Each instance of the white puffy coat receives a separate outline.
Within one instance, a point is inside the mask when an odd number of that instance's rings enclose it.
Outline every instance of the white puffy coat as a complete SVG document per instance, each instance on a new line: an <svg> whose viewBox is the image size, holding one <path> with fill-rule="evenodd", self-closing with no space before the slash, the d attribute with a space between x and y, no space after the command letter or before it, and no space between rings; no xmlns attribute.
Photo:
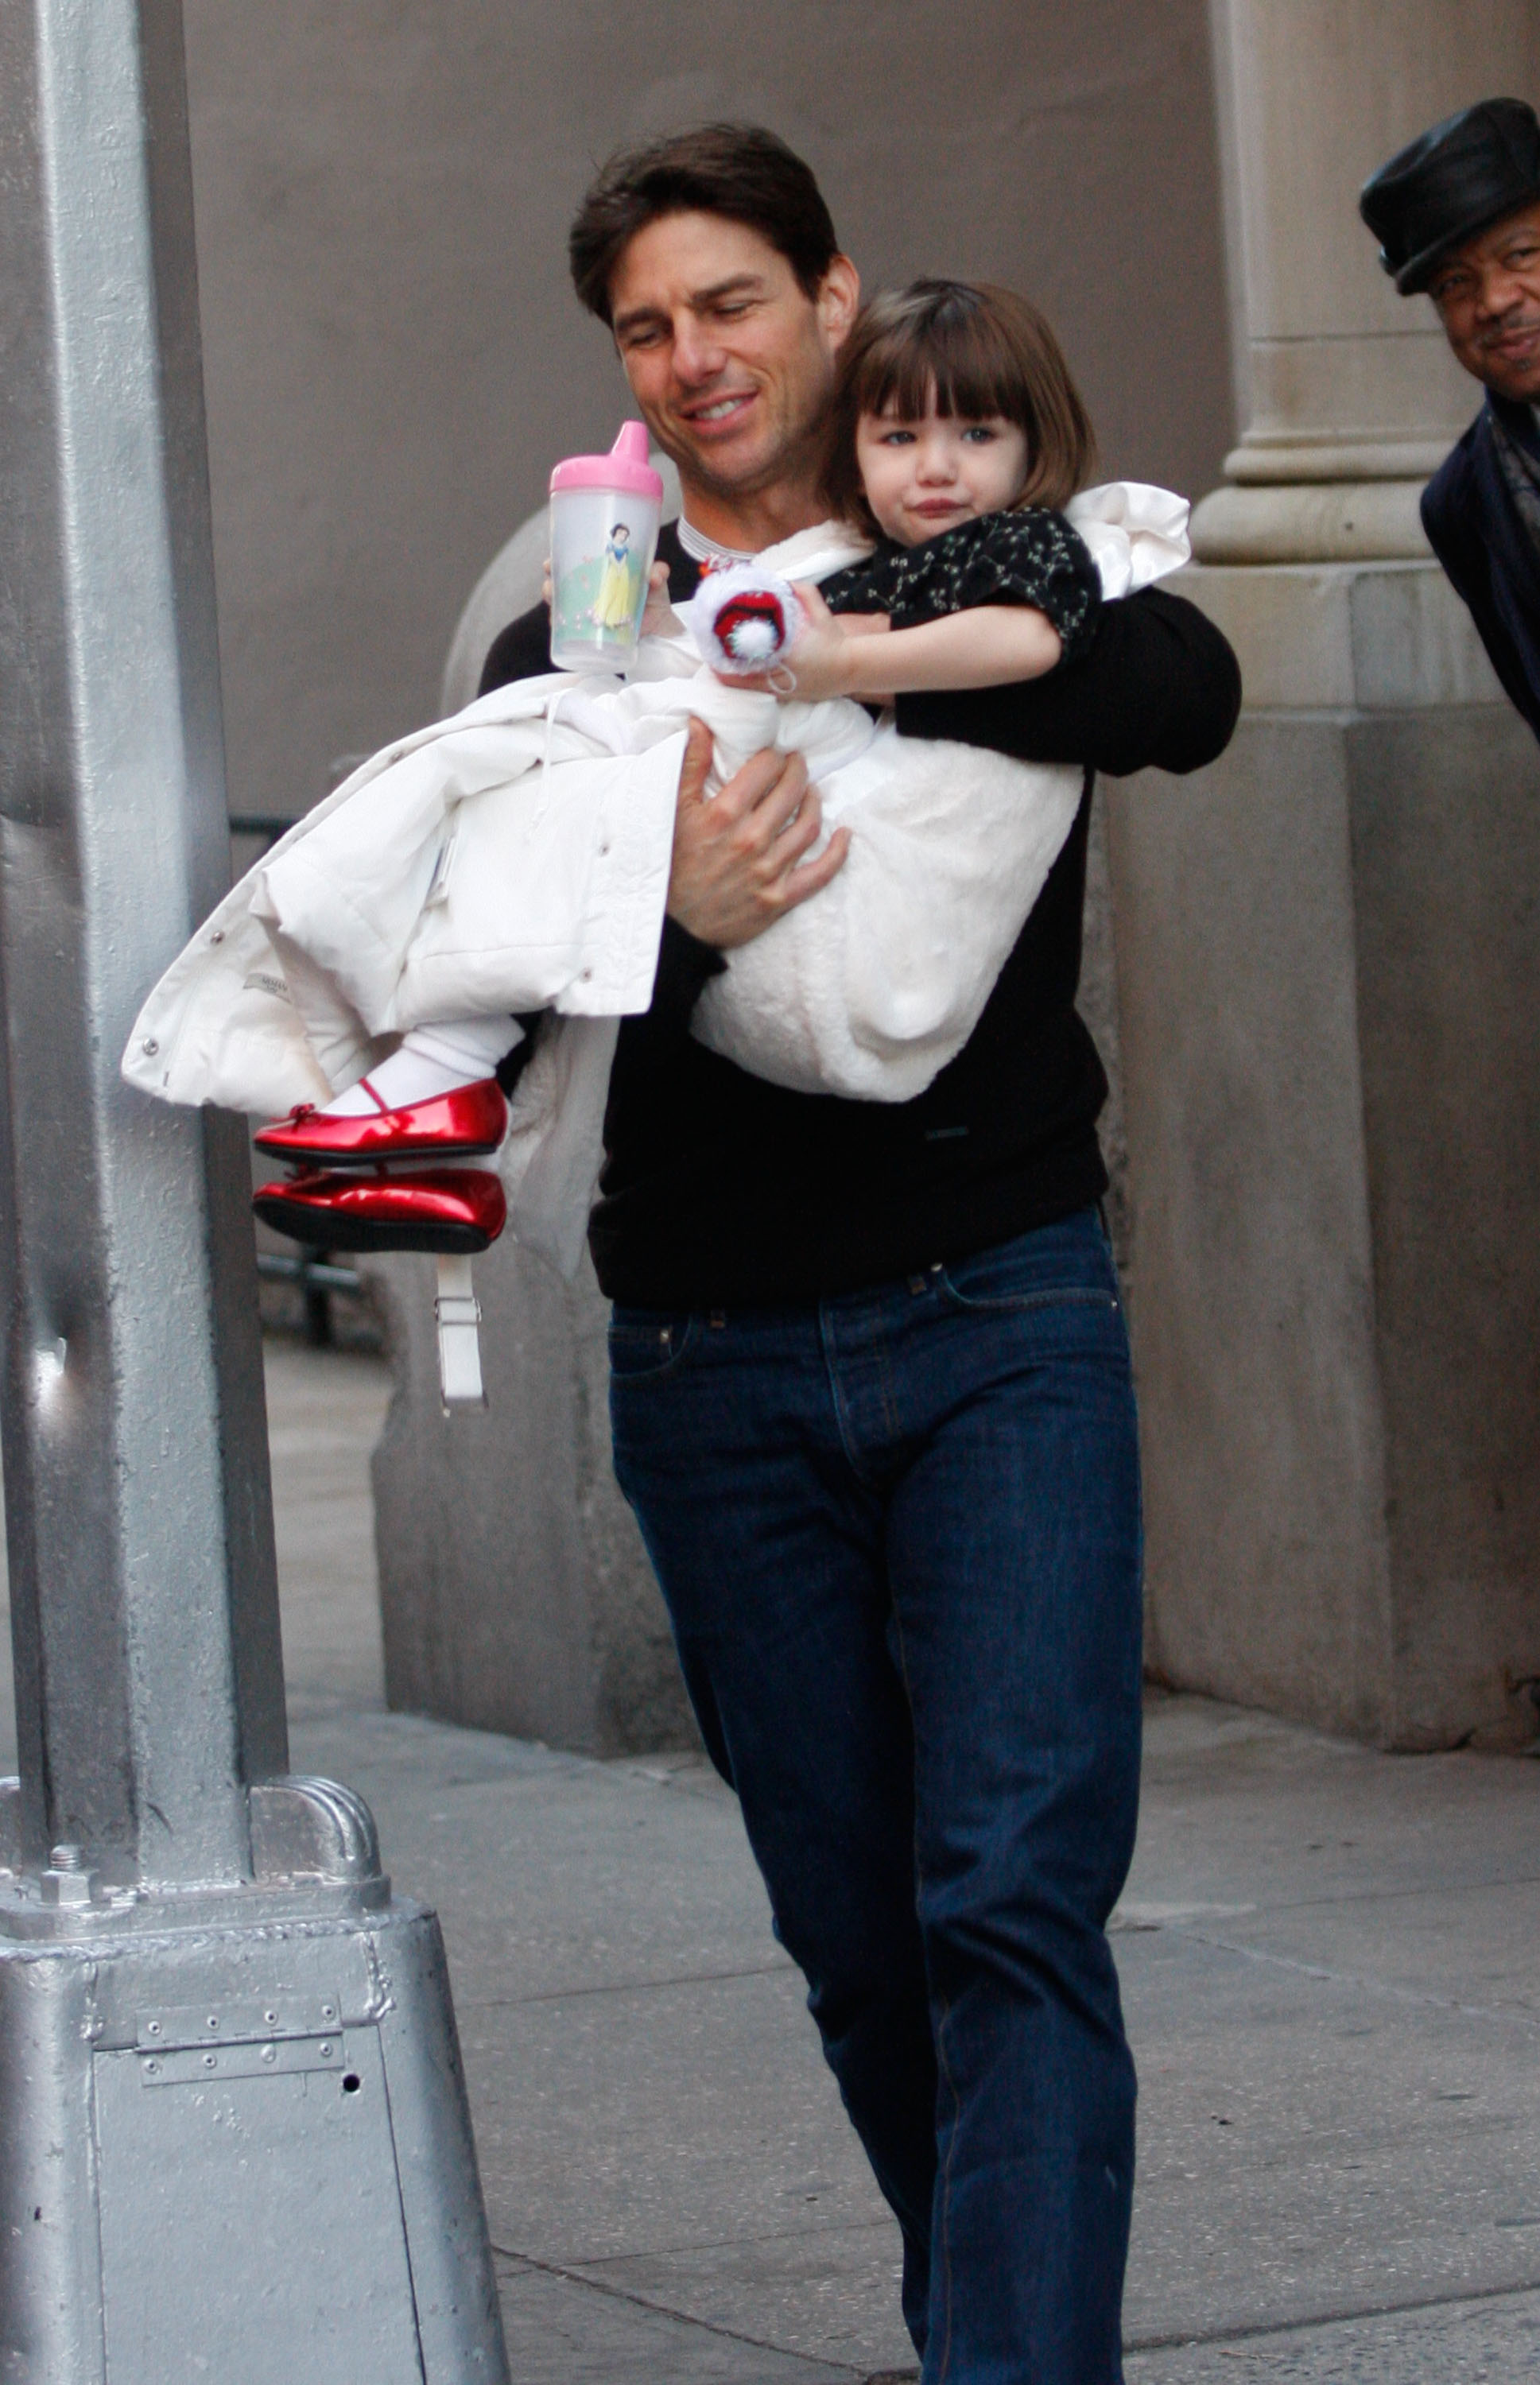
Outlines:
<svg viewBox="0 0 1540 2385"><path fill-rule="evenodd" d="M619 1019L650 1002L670 871L675 796L688 717L712 728L719 780L764 745L803 752L820 793L826 834L845 821L854 831L847 863L823 893L738 952L697 1003L692 1030L707 1045L775 1083L890 1102L912 1098L965 1043L1074 819L1083 774L1072 766L1027 766L979 749L902 739L855 704L785 704L716 681L688 640L648 643L632 682L557 673L501 689L376 755L287 834L229 894L149 995L122 1061L127 1080L159 1098L276 1115L302 1101L324 1102L364 1072L407 1027L437 1019L543 1010L555 1015L520 1083L503 1163L514 1232L570 1271L581 1251ZM1185 557L1185 503L1162 492L1117 483L1068 507L1114 596L1175 568ZM827 524L766 553L761 562L789 578L820 580L861 553L847 533Z"/></svg>

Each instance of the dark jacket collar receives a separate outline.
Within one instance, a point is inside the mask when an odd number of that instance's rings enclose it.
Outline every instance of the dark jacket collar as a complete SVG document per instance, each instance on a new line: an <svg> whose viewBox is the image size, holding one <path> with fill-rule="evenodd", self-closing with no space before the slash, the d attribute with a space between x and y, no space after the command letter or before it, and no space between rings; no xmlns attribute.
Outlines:
<svg viewBox="0 0 1540 2385"><path fill-rule="evenodd" d="M1525 403L1509 400L1489 390L1487 396L1487 408L1508 431L1509 436L1540 465L1540 428L1536 424L1534 408Z"/></svg>
<svg viewBox="0 0 1540 2385"><path fill-rule="evenodd" d="M1468 605L1496 669L1512 701L1540 736L1540 558L1517 511L1505 478L1494 429L1499 405L1505 427L1512 415L1528 412L1489 396L1488 402L1424 491L1421 512L1430 541L1454 586ZM1534 436L1534 422L1514 425L1516 437L1522 428Z"/></svg>

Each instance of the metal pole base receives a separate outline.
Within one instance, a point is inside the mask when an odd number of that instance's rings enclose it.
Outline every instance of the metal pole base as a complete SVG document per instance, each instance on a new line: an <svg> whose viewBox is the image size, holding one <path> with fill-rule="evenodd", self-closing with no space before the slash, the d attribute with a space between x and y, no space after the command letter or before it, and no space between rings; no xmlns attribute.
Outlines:
<svg viewBox="0 0 1540 2385"><path fill-rule="evenodd" d="M15 1810L15 1783L0 1783L0 2377L36 2385L163 2385L206 2376L242 2385L507 2385L507 2365L440 1932L432 1914L390 1896L362 1801L331 1783L285 1780L251 1791L258 1878L247 1888L168 1892L114 1890L57 1861L42 1876L7 1865L4 1823Z"/></svg>

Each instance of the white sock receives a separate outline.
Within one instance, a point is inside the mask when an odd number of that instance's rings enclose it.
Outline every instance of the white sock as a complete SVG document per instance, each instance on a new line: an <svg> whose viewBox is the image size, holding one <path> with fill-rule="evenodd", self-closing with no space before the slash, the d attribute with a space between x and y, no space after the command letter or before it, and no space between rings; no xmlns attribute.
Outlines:
<svg viewBox="0 0 1540 2385"><path fill-rule="evenodd" d="M423 1025L407 1031L396 1052L325 1106L323 1115L345 1117L366 1115L426 1100L492 1076L502 1057L523 1040L523 1030L509 1018L474 1018Z"/></svg>

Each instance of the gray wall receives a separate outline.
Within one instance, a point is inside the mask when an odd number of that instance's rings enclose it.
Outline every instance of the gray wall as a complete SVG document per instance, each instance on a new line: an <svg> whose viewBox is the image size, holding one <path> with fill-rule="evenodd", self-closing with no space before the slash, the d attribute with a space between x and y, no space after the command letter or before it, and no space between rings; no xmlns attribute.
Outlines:
<svg viewBox="0 0 1540 2385"><path fill-rule="evenodd" d="M1533 1743L1540 1668L1540 753L1490 673L1464 609L1431 558L1427 562L1189 571L1185 588L1232 634L1257 689L1294 674L1299 700L1251 708L1224 756L1187 780L1147 774L1107 791L1134 1269L1132 1312L1146 1468L1147 1665L1157 1679L1407 1748ZM1303 669L1313 652L1336 686Z"/></svg>
<svg viewBox="0 0 1540 2385"><path fill-rule="evenodd" d="M931 269L996 277L1030 291L1054 316L1083 381L1110 469L1202 493L1233 435L1204 0L787 0L770 17L688 1L629 11L580 0L539 7L470 0L185 0L232 802L235 809L287 812L317 798L336 756L368 751L434 712L440 668L458 608L491 554L535 506L556 456L612 436L622 389L605 333L580 317L564 281L564 228L593 162L631 136L725 113L767 120L808 156L870 285Z"/></svg>

